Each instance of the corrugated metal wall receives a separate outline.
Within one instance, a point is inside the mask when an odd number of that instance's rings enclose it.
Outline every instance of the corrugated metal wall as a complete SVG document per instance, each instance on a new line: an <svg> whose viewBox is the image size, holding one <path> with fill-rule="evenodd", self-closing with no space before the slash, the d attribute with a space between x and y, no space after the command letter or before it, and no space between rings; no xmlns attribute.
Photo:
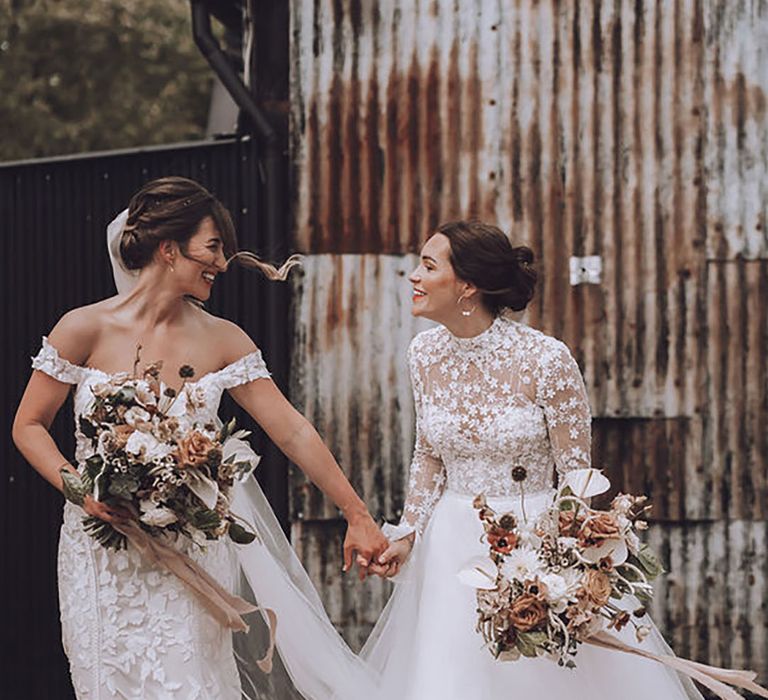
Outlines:
<svg viewBox="0 0 768 700"><path fill-rule="evenodd" d="M326 436L374 512L392 518L398 516L412 435L412 413L403 352L417 327L409 317L405 275L425 234L443 219L473 215L495 221L537 252L543 282L527 320L570 343L584 371L595 416L595 462L608 469L619 486L651 492L657 507L652 537L667 554L672 573L660 589L655 614L679 651L703 660L755 667L768 681L766 519L768 432L768 313L768 127L768 3L763 0L602 0L380 0L293 0L291 7L291 120L295 234L300 250L309 254L305 276L297 288L297 341L294 352L294 397ZM292 483L293 537L338 622L354 641L362 638L388 592L382 585L342 582L334 538L340 529L334 513L300 477ZM568 257L601 255L604 273L600 285L570 286Z"/></svg>

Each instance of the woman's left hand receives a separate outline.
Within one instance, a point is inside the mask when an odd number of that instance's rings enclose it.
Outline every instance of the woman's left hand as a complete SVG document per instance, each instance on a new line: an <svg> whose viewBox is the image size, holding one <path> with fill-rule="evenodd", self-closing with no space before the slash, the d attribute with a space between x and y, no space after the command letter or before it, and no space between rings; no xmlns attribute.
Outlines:
<svg viewBox="0 0 768 700"><path fill-rule="evenodd" d="M359 571L359 577L361 581L365 579L368 573L367 568L388 546L388 542L368 512L350 519L348 526L344 544L344 572L348 571L351 567L356 552Z"/></svg>

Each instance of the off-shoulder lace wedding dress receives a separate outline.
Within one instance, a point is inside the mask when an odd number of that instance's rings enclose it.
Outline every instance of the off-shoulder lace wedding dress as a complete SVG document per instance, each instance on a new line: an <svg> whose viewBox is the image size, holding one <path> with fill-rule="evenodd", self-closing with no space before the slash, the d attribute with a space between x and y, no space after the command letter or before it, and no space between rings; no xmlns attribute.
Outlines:
<svg viewBox="0 0 768 700"><path fill-rule="evenodd" d="M232 634L213 618L175 576L147 564L133 547L117 552L103 548L83 530L83 510L67 502L59 541L58 578L63 644L70 663L71 677L79 699L123 697L131 700L195 698L241 699L240 683L232 648ZM171 410L175 414L185 413L188 398L194 401L195 419L202 424L214 422L223 390L270 375L258 350L217 372L211 373L188 385ZM64 383L73 384L76 431L76 460L80 465L88 454L89 443L79 429L77 419L93 399L92 386L110 380L110 375L98 370L74 365L60 357L56 349L44 337L42 349L33 360L33 367ZM233 549L225 542L210 543L203 550L182 537L176 544L201 565L226 588L233 589Z"/></svg>
<svg viewBox="0 0 768 700"><path fill-rule="evenodd" d="M590 412L583 381L576 363L564 343L501 315L486 331L472 338L458 338L442 326L418 334L408 351L417 415L417 434L408 493L401 524L386 533L395 540L415 531L417 539L392 596L363 651L363 656L382 676L382 697L412 700L534 700L629 700L702 698L692 684L656 663L625 654L582 645L575 670L561 668L547 659L523 659L513 662L494 661L476 630L475 590L461 584L456 575L469 560L487 553L487 546L481 542L482 526L471 501L481 492L498 512L513 511L520 515L520 484L512 479L512 469L523 467L526 515L532 517L550 502L556 479L570 469L590 467ZM655 627L643 646L652 651L670 653ZM628 629L619 635L626 643L638 644Z"/></svg>

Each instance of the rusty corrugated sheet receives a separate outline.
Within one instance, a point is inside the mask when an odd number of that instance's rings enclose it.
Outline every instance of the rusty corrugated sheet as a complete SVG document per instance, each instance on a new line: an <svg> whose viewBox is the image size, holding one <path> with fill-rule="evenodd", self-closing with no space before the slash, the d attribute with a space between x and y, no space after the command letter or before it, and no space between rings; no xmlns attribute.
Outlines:
<svg viewBox="0 0 768 700"><path fill-rule="evenodd" d="M706 305L708 336L706 362L707 368L704 418L706 422L703 449L705 467L700 477L706 491L699 506L702 516L717 518L766 520L768 516L768 346L768 260L750 261L711 262L708 268Z"/></svg>
<svg viewBox="0 0 768 700"><path fill-rule="evenodd" d="M297 306L291 396L293 401L316 427L375 517L398 517L405 495L405 479L413 445L414 417L412 394L406 361L406 350L413 335L430 324L411 317L411 288L406 276L416 265L415 256L321 255L306 257L303 274L296 286ZM338 513L300 473L293 472L291 511L294 520L338 517Z"/></svg>
<svg viewBox="0 0 768 700"><path fill-rule="evenodd" d="M333 256L337 267L378 255L411 255L437 222L468 214L494 220L537 253L542 284L527 320L569 343L585 374L593 410L596 462L610 469L618 487L651 492L668 550L680 553L656 603L656 614L682 654L750 666L768 674L765 631L766 567L753 548L765 545L768 437L768 317L764 304L768 291L768 127L766 120L768 5L764 0L645 2L415 0L294 2L292 6L292 139L295 233L299 248L313 256ZM361 412L347 389L335 396L319 376L366 376L366 345L357 340L370 334L361 301L328 289L311 291L326 301L300 317L298 347L324 332L329 344L296 351L296 367L319 377L306 382L315 398L298 401L331 432L365 424L348 418ZM394 514L400 501L405 457L390 457L411 434L398 423L378 436L374 444L359 431L367 455L387 465L376 475L350 473L377 513ZM601 255L604 273L600 285L569 286L569 256ZM336 516L298 480L294 484L294 511L327 518ZM405 389L380 384L370 398L390 411L398 400L411 412ZM344 336L326 332L325 305L353 315ZM335 450L346 460L359 448L334 434ZM387 363L404 370L405 338ZM710 586L724 603L708 608L704 596ZM338 581L330 581L324 590L338 598ZM309 553L305 560L312 571L323 569ZM730 638L738 640L730 657L725 649Z"/></svg>
<svg viewBox="0 0 768 700"><path fill-rule="evenodd" d="M685 466L690 463L687 451L698 442L689 434L698 423L687 418L598 418L593 423L593 441L592 458L594 467L604 469L612 484L612 490L601 499L600 506L606 506L617 492L653 494L651 520L678 521L685 519L686 486Z"/></svg>
<svg viewBox="0 0 768 700"><path fill-rule="evenodd" d="M576 353L587 379L594 415L609 418L701 418L705 405L707 337L707 257L765 257L768 155L765 102L768 11L763 2L514 2L317 2L292 4L292 140L296 196L295 219L298 247L312 253L402 253L414 250L437 221L471 213L498 221L517 240L532 245L540 257L541 287L530 314L531 323L566 340ZM567 276L569 255L601 255L604 269L602 284L571 287ZM687 448L683 476L689 481L701 474L702 446ZM703 513L695 488L685 507L691 516Z"/></svg>
<svg viewBox="0 0 768 700"><path fill-rule="evenodd" d="M649 542L660 553L668 573L656 581L656 596L651 611L652 616L678 655L732 668L753 668L764 681L768 675L768 605L765 592L765 582L768 577L768 523L739 520L692 523L684 525L653 525L649 532Z"/></svg>

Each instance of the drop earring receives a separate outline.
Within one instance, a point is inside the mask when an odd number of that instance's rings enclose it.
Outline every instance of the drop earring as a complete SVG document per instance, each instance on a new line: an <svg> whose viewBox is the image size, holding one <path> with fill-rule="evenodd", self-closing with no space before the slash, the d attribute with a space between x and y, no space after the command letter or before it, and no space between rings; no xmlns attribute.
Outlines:
<svg viewBox="0 0 768 700"><path fill-rule="evenodd" d="M465 308L460 308L461 315L465 317L469 317L474 311L476 307L473 304L469 309ZM457 304L461 307L462 302L467 300L462 296L458 299Z"/></svg>

